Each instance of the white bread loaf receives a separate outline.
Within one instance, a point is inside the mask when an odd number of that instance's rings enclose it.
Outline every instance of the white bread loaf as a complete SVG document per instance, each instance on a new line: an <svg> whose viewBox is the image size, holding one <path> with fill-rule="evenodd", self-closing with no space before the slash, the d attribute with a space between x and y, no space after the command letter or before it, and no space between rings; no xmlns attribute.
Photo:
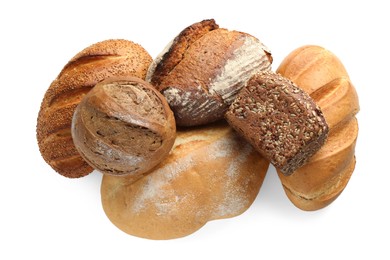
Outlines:
<svg viewBox="0 0 390 260"><path fill-rule="evenodd" d="M310 95L322 109L325 118L329 126L329 134L326 142L316 154L308 161L306 165L296 170L292 175L287 177L279 172L279 177L287 196L296 207L305 210L317 210L327 206L339 196L346 186L353 173L356 161L355 154L355 148L358 136L358 123L356 115L360 109L358 95L342 63L336 55L321 46L308 45L297 48L287 55L280 65L277 71L294 82Z"/></svg>
<svg viewBox="0 0 390 260"><path fill-rule="evenodd" d="M226 124L215 124L205 127L178 131L176 141L169 157L143 178L133 184L125 177L121 177L105 175L102 180L101 195L104 210L109 219L122 231L135 236L152 239L170 239L182 237L191 234L211 220L237 216L245 211L252 204L258 193L264 179L269 163L263 158L246 142L242 139Z"/></svg>

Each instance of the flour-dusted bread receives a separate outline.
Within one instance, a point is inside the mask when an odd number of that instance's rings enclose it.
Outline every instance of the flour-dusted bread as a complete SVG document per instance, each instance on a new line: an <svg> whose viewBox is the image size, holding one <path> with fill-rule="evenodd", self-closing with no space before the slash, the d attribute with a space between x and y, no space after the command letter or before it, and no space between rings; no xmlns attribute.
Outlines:
<svg viewBox="0 0 390 260"><path fill-rule="evenodd" d="M81 177L87 175L94 169L84 161L77 151L73 143L71 135L71 124L73 113L83 96L99 82L113 76L132 76L143 78L146 76L146 72L152 60L150 56L142 46L127 40L108 40L96 43L86 48L72 58L62 70L55 80L51 84L44 96L38 116L36 129L39 149L43 158L55 171L64 176L72 178Z"/></svg>
<svg viewBox="0 0 390 260"><path fill-rule="evenodd" d="M206 124L221 119L238 92L245 84L252 75L261 71L271 69L272 57L267 47L255 37L246 33L221 28L212 20L205 20L185 28L163 51L151 64L146 79L162 92L167 99L175 115L176 121L179 126L190 126Z"/></svg>
<svg viewBox="0 0 390 260"><path fill-rule="evenodd" d="M192 128L178 131L176 141L170 155L160 164L141 179L134 183L126 177L104 175L101 187L101 197L104 210L109 219L122 231L135 236L152 239L170 239L182 237L191 234L211 220L232 217L241 214L252 204L258 193L268 168L269 163L254 150L251 145L237 135L228 125L224 124L214 124L197 128Z"/></svg>
<svg viewBox="0 0 390 260"><path fill-rule="evenodd" d="M166 158L172 147L176 136L176 126L173 113L165 99L154 87L145 81L134 77L113 77L105 80L97 84L82 100L75 110L72 123L72 135L74 143L81 156L94 168L105 174L120 175L127 175L135 181L145 173Z"/></svg>

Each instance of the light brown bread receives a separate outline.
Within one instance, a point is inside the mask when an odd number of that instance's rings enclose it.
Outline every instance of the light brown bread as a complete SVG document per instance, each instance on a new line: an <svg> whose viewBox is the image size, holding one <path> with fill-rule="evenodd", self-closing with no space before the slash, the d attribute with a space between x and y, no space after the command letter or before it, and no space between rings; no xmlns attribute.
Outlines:
<svg viewBox="0 0 390 260"><path fill-rule="evenodd" d="M303 87L305 91L310 94L337 78L344 77L349 77L347 72L344 66L338 57L328 50L320 46L314 45L305 45L294 50L285 57L277 69L277 72L288 78L298 85Z"/></svg>
<svg viewBox="0 0 390 260"><path fill-rule="evenodd" d="M55 171L64 176L72 178L82 177L92 172L93 168L86 163L78 153L73 143L71 135L71 122L74 110L81 100L83 96L99 82L107 78L114 76L135 76L140 78L144 78L152 59L145 49L139 45L127 40L106 40L92 45L86 48L72 58L62 70L55 80L51 84L44 96L38 116L37 123L37 138L40 151L43 158Z"/></svg>
<svg viewBox="0 0 390 260"><path fill-rule="evenodd" d="M336 199L346 186L354 170L356 161L355 156L355 149L358 133L358 123L355 116L359 110L359 105L357 93L349 78L345 68L337 57L329 51L319 46L303 46L290 53L282 62L277 71L298 84L303 89L308 92L321 108L330 128L328 138L320 150L308 161L306 165L298 169L290 176L285 176L279 171L279 176L288 197L296 206L304 210L316 210L326 206Z"/></svg>
<svg viewBox="0 0 390 260"><path fill-rule="evenodd" d="M165 99L158 90L145 81L134 77L112 77L97 84L82 100L74 112L71 131L74 143L81 156L94 168L105 174L128 176L135 181L145 173L166 158L172 147L176 136L176 126L173 113Z"/></svg>
<svg viewBox="0 0 390 260"><path fill-rule="evenodd" d="M104 175L101 187L101 195L103 208L107 216L120 230L135 236L151 239L171 239L186 236L193 233L211 220L234 217L242 213L252 204L258 193L268 168L269 163L254 150L251 145L239 137L227 124L213 124L203 127L183 129L179 130L173 149L167 159L160 164L139 181L133 183L126 177Z"/></svg>
<svg viewBox="0 0 390 260"><path fill-rule="evenodd" d="M272 57L268 48L255 37L246 33L219 28L214 20L205 20L194 24L184 29L165 49L153 62L148 71L146 79L158 88L167 99L175 115L177 124L181 126L191 126L205 124L222 119L226 111L238 92L242 88L252 75L260 71L269 70L272 62Z"/></svg>

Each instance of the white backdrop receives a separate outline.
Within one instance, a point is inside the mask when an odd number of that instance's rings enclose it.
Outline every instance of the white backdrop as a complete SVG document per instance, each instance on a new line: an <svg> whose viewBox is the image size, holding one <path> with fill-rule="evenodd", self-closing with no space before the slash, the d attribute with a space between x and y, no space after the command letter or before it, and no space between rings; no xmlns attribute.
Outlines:
<svg viewBox="0 0 390 260"><path fill-rule="evenodd" d="M390 171L387 164L390 144L388 133L389 81L388 76L390 43L388 29L390 19L384 1L303 1L299 0L291 1L144 1L40 1L15 0L0 2L0 21L1 125L0 238L1 242L0 259L152 259L243 259L354 259L390 259L389 235L390 231L389 194ZM338 199L327 208L314 212L304 212L294 207L286 197L273 168L269 171L256 201L245 213L235 218L210 222L197 232L184 238L166 241L152 241L127 235L112 225L103 212L100 201L100 174L96 172L82 179L67 179L54 172L41 158L35 136L35 126L41 100L51 82L70 58L92 43L111 38L124 38L141 44L154 58L173 37L190 24L212 17L221 27L247 32L257 37L273 51L273 70L290 51L305 44L318 44L334 52L344 63L359 94L361 110L358 115L360 131L356 150L357 163L355 171L347 187Z"/></svg>

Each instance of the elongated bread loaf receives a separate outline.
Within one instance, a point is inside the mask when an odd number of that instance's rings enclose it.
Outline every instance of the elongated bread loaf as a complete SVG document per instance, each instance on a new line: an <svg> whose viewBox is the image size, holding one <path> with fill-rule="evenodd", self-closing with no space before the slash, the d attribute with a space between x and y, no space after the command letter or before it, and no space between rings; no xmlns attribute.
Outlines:
<svg viewBox="0 0 390 260"><path fill-rule="evenodd" d="M358 123L355 116L359 110L358 95L342 63L334 54L322 47L309 45L300 47L289 54L282 62L277 71L297 84L311 96L321 108L329 127L329 134L325 143L317 153L308 161L306 165L298 169L290 176L285 176L280 172L278 172L285 191L290 200L298 207L304 210L316 210L326 206L336 199L346 186L354 170L356 161L355 156L355 149L358 133Z"/></svg>
<svg viewBox="0 0 390 260"><path fill-rule="evenodd" d="M124 40L106 40L92 45L83 50L71 59L52 83L44 96L38 116L37 123L37 138L40 151L43 158L53 169L62 175L71 178L82 177L92 172L93 168L86 163L78 153L73 143L71 135L71 122L74 111L84 95L99 82L107 78L114 76L132 76L144 78L152 59L143 47L130 41Z"/></svg>

